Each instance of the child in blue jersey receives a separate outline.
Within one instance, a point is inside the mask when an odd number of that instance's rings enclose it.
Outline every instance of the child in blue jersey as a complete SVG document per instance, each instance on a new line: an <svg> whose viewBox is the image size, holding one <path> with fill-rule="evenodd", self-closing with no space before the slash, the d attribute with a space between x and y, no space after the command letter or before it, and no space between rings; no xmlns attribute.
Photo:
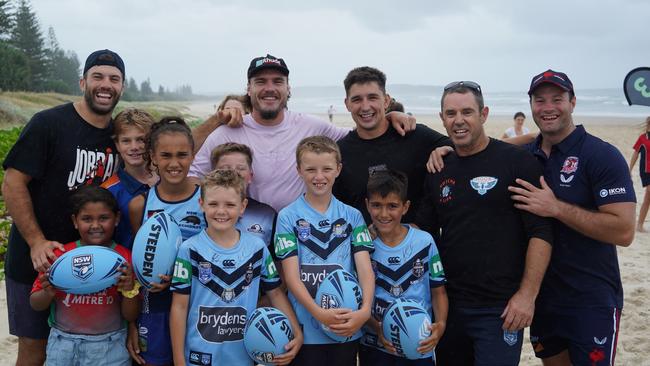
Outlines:
<svg viewBox="0 0 650 366"><path fill-rule="evenodd" d="M130 219L134 234L139 229L143 221L158 212L163 211L175 218L180 227L183 239L187 239L201 232L207 226L199 204L200 190L187 176L193 157L194 145L191 131L183 119L176 117L166 117L153 125L147 138L146 158L147 166L152 166L160 178L159 182L145 194L133 198L129 205ZM136 361L141 364L154 365L172 365L171 340L169 330L169 312L172 296L169 290L169 276L161 276L161 283L153 283L153 289L142 291L142 305L137 327L129 332L129 350ZM138 337L133 337L134 331L138 331Z"/></svg>
<svg viewBox="0 0 650 366"><path fill-rule="evenodd" d="M370 176L368 183L366 204L378 236L374 241L375 250L372 255L372 264L376 278L375 296L372 316L366 325L360 348L360 362L361 366L380 365L432 365L433 349L444 332L448 313L448 300L444 285L445 281L444 273L437 248L431 235L425 232L401 223L402 216L408 211L410 202L407 198L407 177L399 172L389 170L377 172ZM421 355L420 359L410 360L396 355L396 351L392 343L383 337L380 321L386 308L397 298L406 298L418 301L427 309L434 322L430 327L431 335L421 342L418 351Z"/></svg>
<svg viewBox="0 0 650 366"><path fill-rule="evenodd" d="M128 206L132 198L145 192L158 181L157 175L147 168L145 158L145 138L154 122L153 117L145 111L133 108L127 108L118 114L114 119L114 140L122 165L117 173L102 183L101 187L108 189L117 201L121 216L121 220L114 233L114 240L131 250L133 237Z"/></svg>
<svg viewBox="0 0 650 366"><path fill-rule="evenodd" d="M295 337L285 347L287 353L274 357L273 362L278 365L285 365L292 361L302 344L303 336L294 312L284 292L279 289L280 280L272 258L264 242L246 231L238 230L235 225L246 207L245 183L242 177L232 170L216 170L206 175L201 188L201 206L207 220L207 229L183 243L179 249L172 282L173 300L170 319L174 360L174 366L189 364L204 365L253 365L253 361L248 355L243 344L243 333L248 316L256 307L260 288L267 293L273 306L283 312L291 322Z"/></svg>
<svg viewBox="0 0 650 366"><path fill-rule="evenodd" d="M254 175L252 168L253 153L247 145L231 142L227 142L216 147L212 150L211 155L212 168L219 170L235 170L244 180L246 187L251 183ZM236 226L239 230L248 232L262 239L265 244L271 245L273 236L275 220L277 215L276 211L269 205L247 197L248 203L244 212L238 221Z"/></svg>
<svg viewBox="0 0 650 366"><path fill-rule="evenodd" d="M342 203L332 195L332 186L342 167L340 151L334 141L324 136L314 136L302 140L297 147L296 154L298 173L304 182L306 193L280 211L276 225L275 244L275 255L281 260L282 268L289 292L289 297L304 332L305 343L293 364L314 366L321 365L356 365L356 355L361 334L360 329L370 316L374 289L374 279L369 252L373 251L372 241L365 223L359 211ZM345 309L323 309L314 300L317 289L326 275L336 269L343 269L357 275L362 291L362 305L359 310ZM340 336L349 337L349 341L339 344L323 332L322 324Z"/></svg>

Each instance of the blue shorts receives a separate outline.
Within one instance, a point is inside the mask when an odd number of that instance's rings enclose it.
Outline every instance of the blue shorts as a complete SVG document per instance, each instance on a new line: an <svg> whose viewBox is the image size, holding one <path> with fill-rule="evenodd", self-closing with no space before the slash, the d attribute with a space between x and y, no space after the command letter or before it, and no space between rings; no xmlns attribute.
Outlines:
<svg viewBox="0 0 650 366"><path fill-rule="evenodd" d="M430 357L413 360L387 353L372 347L360 344L359 349L359 366L373 366L377 365L388 366L435 366L435 361Z"/></svg>
<svg viewBox="0 0 650 366"><path fill-rule="evenodd" d="M620 309L612 307L596 307L592 308L569 308L537 309L530 330L531 342L537 358L548 358L567 350L573 364L601 364L605 365L614 364L620 317Z"/></svg>
<svg viewBox="0 0 650 366"><path fill-rule="evenodd" d="M15 336L43 340L47 339L50 333L50 329L48 322L49 310L39 311L35 311L31 306L29 301L32 285L19 282L6 277L6 289L8 312L9 333Z"/></svg>
<svg viewBox="0 0 650 366"><path fill-rule="evenodd" d="M170 335L169 318L169 312L155 312L153 313L141 313L138 320L139 346L141 351L140 355L148 364L159 365L171 364L173 360Z"/></svg>
<svg viewBox="0 0 650 366"><path fill-rule="evenodd" d="M450 306L447 322L446 330L436 348L436 361L441 365L474 365L478 366L497 365L519 365L523 339L523 330L515 332L507 332L502 329L503 321L500 317L504 309L503 307L493 308L464 308L456 306Z"/></svg>
<svg viewBox="0 0 650 366"><path fill-rule="evenodd" d="M131 359L126 347L126 329L122 329L114 332L98 335L89 335L73 334L61 331L52 327L48 340L46 354L47 354L46 365L51 366L89 365L96 366L127 366L131 365Z"/></svg>

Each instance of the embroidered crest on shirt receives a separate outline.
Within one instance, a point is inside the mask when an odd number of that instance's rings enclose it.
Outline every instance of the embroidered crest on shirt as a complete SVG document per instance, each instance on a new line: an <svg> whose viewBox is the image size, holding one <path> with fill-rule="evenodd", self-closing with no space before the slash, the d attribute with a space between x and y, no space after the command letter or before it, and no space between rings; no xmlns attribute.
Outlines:
<svg viewBox="0 0 650 366"><path fill-rule="evenodd" d="M575 156L570 156L565 159L560 173L560 179L562 183L569 183L573 180L574 176L573 174L577 171L579 162L579 158Z"/></svg>
<svg viewBox="0 0 650 366"><path fill-rule="evenodd" d="M484 176L479 176L481 177L476 177L470 180L470 186L480 194L478 195L486 195L487 191L495 187L498 181L498 179L494 177Z"/></svg>

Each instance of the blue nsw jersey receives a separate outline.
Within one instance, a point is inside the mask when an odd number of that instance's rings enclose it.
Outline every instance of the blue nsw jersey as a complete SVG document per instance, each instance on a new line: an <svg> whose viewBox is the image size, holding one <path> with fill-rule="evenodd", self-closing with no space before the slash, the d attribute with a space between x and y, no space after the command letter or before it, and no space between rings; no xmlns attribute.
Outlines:
<svg viewBox="0 0 650 366"><path fill-rule="evenodd" d="M259 237L268 246L272 244L275 220L277 215L276 211L270 206L248 197L248 203L242 217L240 217L235 227L241 231L245 231Z"/></svg>
<svg viewBox="0 0 650 366"><path fill-rule="evenodd" d="M197 185L193 195L182 201L165 201L158 196L157 190L158 184L150 189L147 195L143 215L143 222L156 213L163 211L172 216L179 225L183 239L186 240L202 231L207 225L204 215L199 204L200 192L200 187Z"/></svg>
<svg viewBox="0 0 650 366"><path fill-rule="evenodd" d="M302 195L298 199L280 211L276 225L275 246L276 258L283 259L293 256L299 256L300 272L301 280L313 299L319 286L327 274L337 269L343 269L351 273L356 273L353 254L359 251L372 251L373 247L371 238L361 213L356 209L344 204L332 196L327 212L323 214L313 209L305 200ZM289 299L303 328L304 344L320 344L337 343L322 331L320 324L298 301L289 291ZM356 340L361 336L360 332L350 339Z"/></svg>
<svg viewBox="0 0 650 366"><path fill-rule="evenodd" d="M245 232L241 232L240 240L233 248L224 248L212 240L205 230L184 242L178 252L171 288L173 292L190 296L188 309L185 344L185 359L188 364L207 365L252 365L253 362L244 348L243 335L248 314L256 308L258 299L259 289L266 291L276 288L280 283L276 267L266 245L259 239Z"/></svg>
<svg viewBox="0 0 650 366"><path fill-rule="evenodd" d="M141 356L149 363L171 363L172 355L171 349L168 349L170 343L169 324L162 324L160 319L165 319L170 309L172 296L169 290L153 293L144 288L140 291L142 296L141 311L138 320L139 332L142 352ZM176 219L181 229L181 233L184 240L199 233L207 226L198 199L200 194L198 186L191 196L186 199L178 201L166 201L159 198L156 185L149 190L145 197L145 203L142 222L158 212L164 211ZM150 336L155 333L155 337Z"/></svg>
<svg viewBox="0 0 650 366"><path fill-rule="evenodd" d="M375 294L372 315L376 320L381 321L385 310L397 298L408 298L419 302L426 309L433 320L430 289L443 285L446 281L440 257L435 243L431 235L421 230L405 225L408 230L407 234L401 243L394 247L388 246L378 237L373 241L375 249L371 257L372 264L376 279ZM386 352L374 331L369 327L364 327L364 337L360 340L362 344L376 348ZM431 352L421 357L433 357Z"/></svg>

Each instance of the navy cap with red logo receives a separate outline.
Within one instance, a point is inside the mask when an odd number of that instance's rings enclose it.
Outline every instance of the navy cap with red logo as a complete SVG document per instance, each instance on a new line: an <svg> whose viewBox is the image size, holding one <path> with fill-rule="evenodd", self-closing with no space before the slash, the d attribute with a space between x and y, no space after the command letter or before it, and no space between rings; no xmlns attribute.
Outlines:
<svg viewBox="0 0 650 366"><path fill-rule="evenodd" d="M250 63L247 74L249 79L254 75L260 71L266 69L275 69L279 71L286 76L290 75L289 74L289 70L285 62L282 58L277 58L269 54L265 56L259 57L254 58Z"/></svg>
<svg viewBox="0 0 650 366"><path fill-rule="evenodd" d="M572 93L574 92L573 85L571 81L565 73L555 71L550 69L546 71L537 75L531 80L531 84L528 93L529 97L533 94L534 90L542 84L545 83L549 83L554 85L568 92Z"/></svg>

